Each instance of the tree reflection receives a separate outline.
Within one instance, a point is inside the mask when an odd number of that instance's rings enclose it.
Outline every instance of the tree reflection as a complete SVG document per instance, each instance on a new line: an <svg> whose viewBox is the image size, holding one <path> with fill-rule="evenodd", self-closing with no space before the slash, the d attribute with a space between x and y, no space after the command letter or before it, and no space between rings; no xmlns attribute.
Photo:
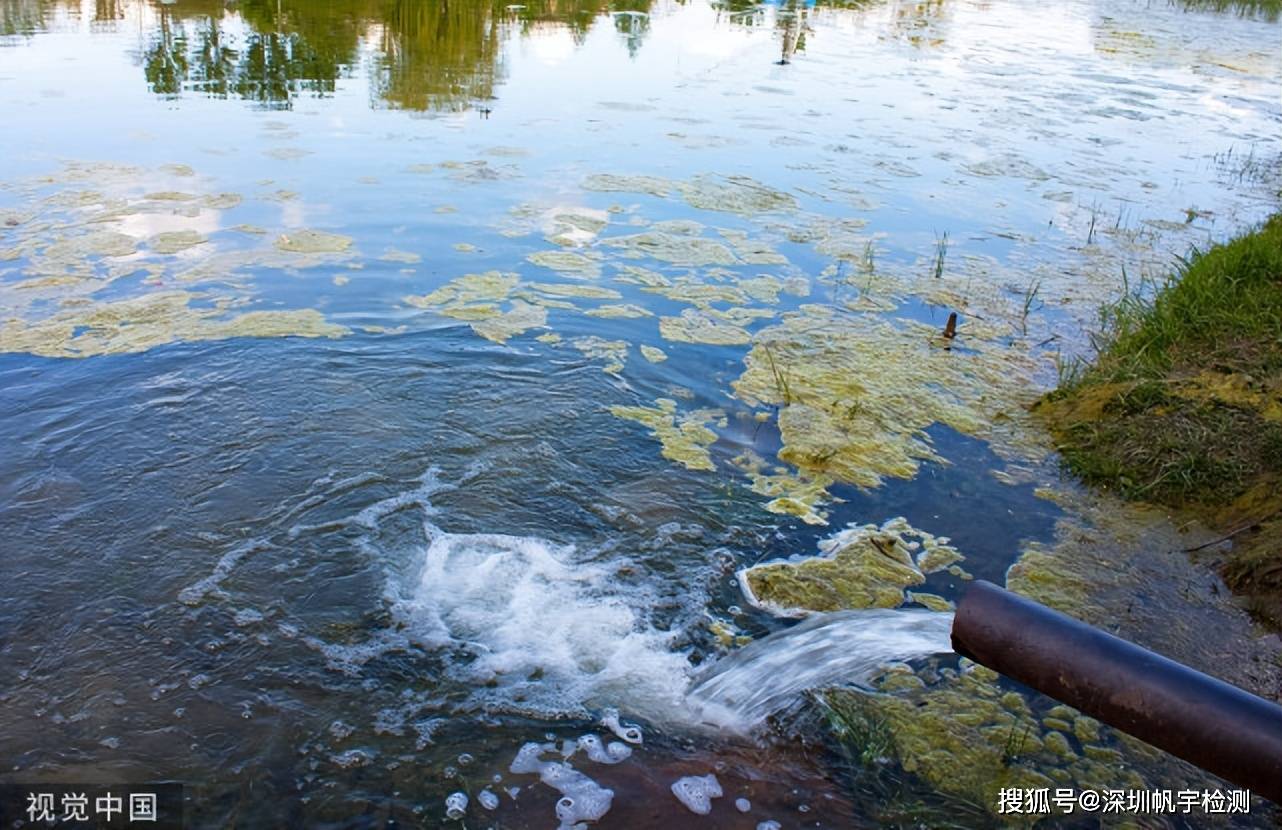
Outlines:
<svg viewBox="0 0 1282 830"><path fill-rule="evenodd" d="M299 96L323 97L336 91L338 81L365 65L371 73L371 96L375 105L418 111L459 111L491 99L504 74L502 44L512 30L528 36L547 29L568 30L580 43L598 19L607 14L631 53L636 53L649 29L650 0L529 0L522 6L499 0L242 0L229 12L220 0L180 0L169 5L147 5L156 19L139 59L149 86L159 96L178 96L192 93L243 99L268 108L289 108ZM117 4L123 0L94 0L101 5ZM34 0L0 0L4 3L30 3Z"/></svg>

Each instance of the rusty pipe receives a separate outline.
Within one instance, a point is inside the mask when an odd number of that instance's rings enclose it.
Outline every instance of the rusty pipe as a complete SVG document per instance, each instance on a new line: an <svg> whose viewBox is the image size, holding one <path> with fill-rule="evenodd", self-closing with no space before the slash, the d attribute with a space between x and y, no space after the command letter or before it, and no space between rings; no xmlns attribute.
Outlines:
<svg viewBox="0 0 1282 830"><path fill-rule="evenodd" d="M975 581L957 604L951 637L955 652L1255 793L1282 805L1282 710L1280 706L985 581Z"/></svg>

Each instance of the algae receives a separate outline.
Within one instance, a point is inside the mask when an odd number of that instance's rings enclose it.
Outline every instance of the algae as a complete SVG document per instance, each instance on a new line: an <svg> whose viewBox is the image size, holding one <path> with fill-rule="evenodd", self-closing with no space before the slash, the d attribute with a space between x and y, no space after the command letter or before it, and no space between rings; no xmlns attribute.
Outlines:
<svg viewBox="0 0 1282 830"><path fill-rule="evenodd" d="M664 339L675 342L698 343L714 345L741 345L749 343L752 338L747 330L738 325L717 320L705 311L686 309L678 317L666 316L660 318L659 322L660 334Z"/></svg>
<svg viewBox="0 0 1282 830"><path fill-rule="evenodd" d="M646 344L642 344L639 349L643 357L651 363L658 363L667 360L668 356L662 349Z"/></svg>
<svg viewBox="0 0 1282 830"><path fill-rule="evenodd" d="M778 423L783 445L778 457L809 477L824 477L865 487L877 487L884 477L912 478L923 461L942 461L926 437L925 428L939 422L965 434L990 437L992 424L1025 420L1024 407L1032 398L1034 362L999 342L976 342L967 354L949 350L932 343L934 328L914 321L889 322L878 317L841 315L824 306L803 306L799 312L758 333L744 362L746 371L732 384L737 395L750 405L779 406Z"/></svg>
<svg viewBox="0 0 1282 830"><path fill-rule="evenodd" d="M476 334L497 343L504 343L510 338L533 328L546 326L547 312L545 308L527 303L520 300L513 300L508 310L498 315L471 323L471 327Z"/></svg>
<svg viewBox="0 0 1282 830"><path fill-rule="evenodd" d="M654 314L643 307L632 304L606 304L583 312L588 316L609 319L634 318L650 317Z"/></svg>
<svg viewBox="0 0 1282 830"><path fill-rule="evenodd" d="M204 243L208 241L204 235L194 230L186 230L160 233L148 240L148 246L152 251L162 254L173 254Z"/></svg>
<svg viewBox="0 0 1282 830"><path fill-rule="evenodd" d="M650 429L650 434L662 443L662 456L678 463L690 470L712 471L716 468L707 447L717 440L717 434L705 425L725 417L719 410L701 409L678 415L676 401L669 398L658 398L654 407L631 406L612 406L609 411L616 417L636 422Z"/></svg>
<svg viewBox="0 0 1282 830"><path fill-rule="evenodd" d="M601 265L599 261L577 253L557 250L559 251L541 251L529 255L525 258L533 264L554 270L560 273L586 279L593 279L601 276Z"/></svg>
<svg viewBox="0 0 1282 830"><path fill-rule="evenodd" d="M714 240L655 231L646 231L641 233L601 239L601 244L620 249L625 257L648 258L683 266L732 265L739 261L728 247Z"/></svg>
<svg viewBox="0 0 1282 830"><path fill-rule="evenodd" d="M285 311L254 311L224 317L231 302L219 299L212 307L193 307L190 303L203 297L189 292L174 291L155 293L113 302L88 303L35 322L9 318L0 328L0 352L22 352L51 357L87 357L99 355L139 352L172 342L226 339L236 337L340 337L349 332L345 327L327 322L320 313L312 309Z"/></svg>
<svg viewBox="0 0 1282 830"><path fill-rule="evenodd" d="M908 601L905 589L925 582L928 571L923 568L924 557L920 552L928 541L936 548L948 548L960 560L961 554L925 531L914 528L901 516L881 524L852 525L818 542L820 555L756 564L739 572L739 581L750 603L780 616L802 616L814 611L831 611L856 608L895 608Z"/></svg>
<svg viewBox="0 0 1282 830"><path fill-rule="evenodd" d="M276 248L283 251L312 254L317 253L340 253L346 251L353 243L352 238L344 235L308 229L301 229L287 234L283 234L278 237L275 243Z"/></svg>
<svg viewBox="0 0 1282 830"><path fill-rule="evenodd" d="M605 339L595 336L576 337L571 342L573 346L590 359L598 359L604 361L603 371L609 374L617 374L623 370L626 362L629 345L627 341Z"/></svg>

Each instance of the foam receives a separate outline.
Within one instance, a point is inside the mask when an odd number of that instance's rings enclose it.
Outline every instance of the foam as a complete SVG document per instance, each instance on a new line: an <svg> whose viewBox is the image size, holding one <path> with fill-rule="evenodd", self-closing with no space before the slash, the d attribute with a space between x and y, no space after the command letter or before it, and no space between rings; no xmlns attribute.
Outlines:
<svg viewBox="0 0 1282 830"><path fill-rule="evenodd" d="M368 506L340 524L363 531L356 543L367 556L386 565L384 596L395 623L356 644L335 644L313 638L307 642L325 655L331 668L358 676L366 664L383 654L420 648L447 656L443 675L466 690L458 709L507 712L542 717L588 717L595 708L626 703L630 712L661 721L680 711L691 667L685 654L674 650L679 630L662 631L651 625L647 611L662 604L646 587L621 585L616 575L624 560L593 561L591 554L538 537L490 533L451 533L433 523L440 515L429 499L446 488L430 470L415 487ZM423 544L412 562L399 564L380 536L386 519L409 509L422 514ZM639 743L641 730L620 725L613 731L626 742Z"/></svg>
<svg viewBox="0 0 1282 830"><path fill-rule="evenodd" d="M692 812L702 816L710 813L712 799L723 796L722 788L714 774L709 774L705 776L687 776L679 779L671 785L671 790L678 800Z"/></svg>
<svg viewBox="0 0 1282 830"><path fill-rule="evenodd" d="M614 791L602 787L589 777L564 761L543 760L539 757L546 753L556 753L560 751L556 744L551 742L541 744L531 742L523 745L509 767L511 773L524 774L537 773L543 783L559 792L562 797L557 801L555 809L561 830L567 830L583 822L597 822L608 812L612 802Z"/></svg>
<svg viewBox="0 0 1282 830"><path fill-rule="evenodd" d="M460 819L465 815L468 804L468 798L466 794L462 792L454 792L445 798L446 812L446 818L454 820Z"/></svg>

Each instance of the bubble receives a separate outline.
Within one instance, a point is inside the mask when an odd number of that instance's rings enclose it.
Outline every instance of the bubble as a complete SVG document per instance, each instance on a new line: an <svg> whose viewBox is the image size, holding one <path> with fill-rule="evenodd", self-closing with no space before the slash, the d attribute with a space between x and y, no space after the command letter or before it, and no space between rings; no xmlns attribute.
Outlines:
<svg viewBox="0 0 1282 830"><path fill-rule="evenodd" d="M465 815L468 802L468 797L463 792L455 792L446 797L445 801L446 809L446 818L454 820L460 819Z"/></svg>
<svg viewBox="0 0 1282 830"><path fill-rule="evenodd" d="M701 777L695 776L682 777L672 784L671 790L678 800L691 811L700 815L707 815L711 810L711 800L722 795L723 791L715 775L710 774Z"/></svg>
<svg viewBox="0 0 1282 830"><path fill-rule="evenodd" d="M749 800L741 797L736 799L734 803L736 808L739 812L746 813L751 810L751 804Z"/></svg>
<svg viewBox="0 0 1282 830"><path fill-rule="evenodd" d="M488 788L483 790L477 795L477 800L485 810L495 810L499 805L499 797Z"/></svg>
<svg viewBox="0 0 1282 830"><path fill-rule="evenodd" d="M764 820L766 821L759 822L757 826L757 830L780 830L781 826L779 822L772 820Z"/></svg>

